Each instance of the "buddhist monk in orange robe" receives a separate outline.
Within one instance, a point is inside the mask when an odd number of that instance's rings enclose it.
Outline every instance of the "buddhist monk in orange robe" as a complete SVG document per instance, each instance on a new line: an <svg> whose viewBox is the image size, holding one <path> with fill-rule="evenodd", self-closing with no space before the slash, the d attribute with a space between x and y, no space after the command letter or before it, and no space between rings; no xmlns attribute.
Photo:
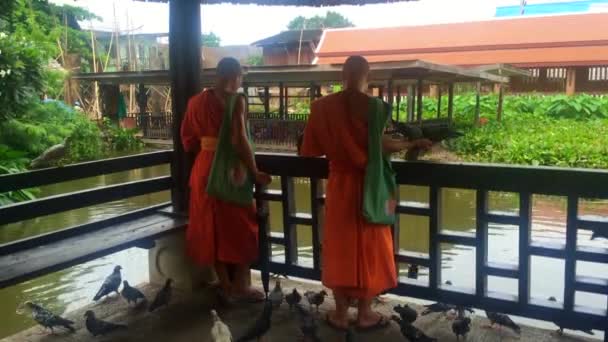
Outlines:
<svg viewBox="0 0 608 342"><path fill-rule="evenodd" d="M363 189L367 155L368 130L367 121L369 97L366 93L369 65L363 57L355 56L346 60L343 70L343 75L345 90L317 100L312 105L300 152L302 156L316 157L325 156L329 161L329 177L326 189L326 210L323 230L322 267L322 281L325 286L333 290L337 309L329 313L326 321L335 328L346 329L349 324L347 310L351 301L356 299L358 304L357 328L366 329L386 326L389 319L371 310L372 299L383 292L396 286L397 282L391 227L367 223L362 214ZM413 147L427 148L430 144L429 140L408 141L383 138L383 148L386 154Z"/></svg>
<svg viewBox="0 0 608 342"><path fill-rule="evenodd" d="M263 299L263 294L249 287L249 265L256 260L258 255L258 229L254 204L243 206L219 200L210 196L205 192L217 144L217 140L222 122L227 99L231 95L235 94L241 85L242 71L239 62L231 57L220 60L217 68L218 80L216 86L192 97L189 101L186 114L181 127L181 137L185 151L195 153L196 157L192 170L189 184L191 189L189 213L189 223L186 234L187 254L198 264L204 266L214 266L224 294L229 296L250 299ZM231 142L235 147L243 163L259 184L268 184L271 180L270 176L258 171L251 147L248 141L245 122L246 108L245 98L241 96L236 101L232 119Z"/></svg>

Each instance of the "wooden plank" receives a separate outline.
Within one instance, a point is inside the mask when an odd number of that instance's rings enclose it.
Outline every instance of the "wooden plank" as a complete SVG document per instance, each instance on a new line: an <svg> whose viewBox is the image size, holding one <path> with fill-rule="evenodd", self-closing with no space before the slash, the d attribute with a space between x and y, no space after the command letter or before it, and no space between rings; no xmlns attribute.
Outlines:
<svg viewBox="0 0 608 342"><path fill-rule="evenodd" d="M516 215L510 213L504 212L491 211L491 212L485 215L485 219L487 222L500 224L507 225L519 225L520 221L520 218Z"/></svg>
<svg viewBox="0 0 608 342"><path fill-rule="evenodd" d="M172 178L168 176L164 176L114 185L85 190L52 196L30 201L12 204L0 207L0 226L6 224L60 212L112 201L141 195L170 189L172 184Z"/></svg>
<svg viewBox="0 0 608 342"><path fill-rule="evenodd" d="M546 257L564 259L565 257L565 245L560 243L552 243L536 241L532 241L529 245L529 255Z"/></svg>
<svg viewBox="0 0 608 342"><path fill-rule="evenodd" d="M185 219L168 218L157 213L142 220L116 225L103 229L54 242L32 250L27 250L0 257L0 289L9 286L46 274L53 272L135 246L143 241L155 239L185 227L186 223Z"/></svg>
<svg viewBox="0 0 608 342"><path fill-rule="evenodd" d="M567 200L567 219L566 226L565 267L564 297L564 310L568 312L573 310L574 306L575 296L576 266L576 260L577 230L578 203L579 199L577 196L569 196Z"/></svg>
<svg viewBox="0 0 608 342"><path fill-rule="evenodd" d="M429 254L406 251L402 250L398 250L395 256L397 263L404 263L413 264L425 267L430 267L431 262L434 262L430 259Z"/></svg>
<svg viewBox="0 0 608 342"><path fill-rule="evenodd" d="M321 268L321 229L323 225L323 204L320 203L319 199L321 199L323 195L322 183L317 179L311 177L310 182L311 191L310 196L311 215L312 231L313 257L313 265L314 269L320 272Z"/></svg>
<svg viewBox="0 0 608 342"><path fill-rule="evenodd" d="M587 276L576 276L575 290L593 293L608 295L608 279L604 278Z"/></svg>
<svg viewBox="0 0 608 342"><path fill-rule="evenodd" d="M489 275L501 277L514 278L516 279L519 278L519 274L518 265L514 265L510 264L495 262L486 262L484 269L485 275Z"/></svg>
<svg viewBox="0 0 608 342"><path fill-rule="evenodd" d="M473 233L464 232L456 231L449 231L443 230L437 237L440 242L445 243L449 243L469 246L474 247L476 246L476 235Z"/></svg>
<svg viewBox="0 0 608 342"><path fill-rule="evenodd" d="M520 272L520 276L518 282L518 297L520 306L526 306L530 298L531 275L530 277L530 255L529 246L531 239L532 217L532 194L527 192L522 192L519 196L519 213L520 219L518 248L519 252L518 257L518 268Z"/></svg>
<svg viewBox="0 0 608 342"><path fill-rule="evenodd" d="M312 226L313 222L313 219L311 214L298 212L290 216L290 223L298 225L301 225Z"/></svg>
<svg viewBox="0 0 608 342"><path fill-rule="evenodd" d="M35 187L101 175L170 163L172 154L170 150L153 152L88 162L75 164L59 167L36 170L7 175L0 175L0 193Z"/></svg>
<svg viewBox="0 0 608 342"><path fill-rule="evenodd" d="M32 249L38 247L65 239L107 228L107 227L141 219L143 220L151 215L161 211L161 210L170 206L170 203L163 203L161 204L133 211L105 219L87 223L71 227L54 230L47 233L37 235L18 240L12 241L4 244L0 244L0 256L20 252L28 249Z"/></svg>
<svg viewBox="0 0 608 342"><path fill-rule="evenodd" d="M283 226L285 241L285 263L288 265L292 265L297 263L298 256L297 241L297 232L296 225L297 223L295 201L295 191L293 178L286 176L281 176L281 189L283 196L282 204Z"/></svg>
<svg viewBox="0 0 608 342"><path fill-rule="evenodd" d="M429 228L429 247L428 245L430 263L429 266L429 287L432 289L436 289L441 282L441 249L439 235L441 227L441 189L435 185L431 185L429 188L429 205L430 209Z"/></svg>
<svg viewBox="0 0 608 342"><path fill-rule="evenodd" d="M428 204L420 202L406 201L400 201L396 209L397 213L402 214L406 214L420 216L431 216L431 211Z"/></svg>
<svg viewBox="0 0 608 342"><path fill-rule="evenodd" d="M579 246L576 250L575 254L577 260L582 261L594 262L599 263L608 263L608 248L588 246Z"/></svg>

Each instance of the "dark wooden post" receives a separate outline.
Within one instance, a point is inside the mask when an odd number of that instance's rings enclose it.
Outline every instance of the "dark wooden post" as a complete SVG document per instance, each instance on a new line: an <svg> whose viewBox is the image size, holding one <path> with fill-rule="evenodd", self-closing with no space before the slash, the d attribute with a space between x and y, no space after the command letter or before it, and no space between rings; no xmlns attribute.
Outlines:
<svg viewBox="0 0 608 342"><path fill-rule="evenodd" d="M415 88L412 84L408 86L407 101L407 121L409 122L413 122L414 120L414 115L415 103L414 98L415 94Z"/></svg>
<svg viewBox="0 0 608 342"><path fill-rule="evenodd" d="M284 118L284 90L283 83L279 83L279 118Z"/></svg>
<svg viewBox="0 0 608 342"><path fill-rule="evenodd" d="M497 114L497 121L501 121L502 117L503 109L503 95L504 97L503 91L503 87L502 83L497 85L498 89L498 95Z"/></svg>
<svg viewBox="0 0 608 342"><path fill-rule="evenodd" d="M284 111L283 115L283 119L287 120L289 109L289 94L288 89L290 89L286 86L284 86L284 103L283 107Z"/></svg>
<svg viewBox="0 0 608 342"><path fill-rule="evenodd" d="M185 154L181 143L180 130L189 98L197 93L200 89L201 61L200 39L201 31L201 13L199 0L169 1L169 46L173 128L174 159L171 165L171 173L174 184L172 191L172 201L177 211L186 211L188 200L187 193L188 181L193 158Z"/></svg>
<svg viewBox="0 0 608 342"><path fill-rule="evenodd" d="M269 88L270 87L266 86L264 88L264 117L267 118L269 117L270 107L270 99Z"/></svg>
<svg viewBox="0 0 608 342"><path fill-rule="evenodd" d="M479 81L476 86L476 95L475 114L475 125L479 125L480 121L480 98L481 84Z"/></svg>
<svg viewBox="0 0 608 342"><path fill-rule="evenodd" d="M441 108L442 92L442 88L440 84L438 87L438 94L437 99L438 97L437 110L437 118L440 118L441 116Z"/></svg>
<svg viewBox="0 0 608 342"><path fill-rule="evenodd" d="M422 96L423 90L423 83L422 79L418 79L417 90L417 120L420 125L422 123L423 107L423 100Z"/></svg>
<svg viewBox="0 0 608 342"><path fill-rule="evenodd" d="M401 95L401 88L402 87L398 86L396 91L397 91L396 101L397 113L397 117L396 121L399 122L400 122L400 113Z"/></svg>
<svg viewBox="0 0 608 342"><path fill-rule="evenodd" d="M392 121L393 117L394 111L393 105L394 101L393 90L393 83L392 79L388 81L387 86L387 101L390 105L391 110L391 114L390 118Z"/></svg>
<svg viewBox="0 0 608 342"><path fill-rule="evenodd" d="M450 83L448 87L448 119L450 123L450 125L453 119L453 106L454 88L454 84L452 83Z"/></svg>

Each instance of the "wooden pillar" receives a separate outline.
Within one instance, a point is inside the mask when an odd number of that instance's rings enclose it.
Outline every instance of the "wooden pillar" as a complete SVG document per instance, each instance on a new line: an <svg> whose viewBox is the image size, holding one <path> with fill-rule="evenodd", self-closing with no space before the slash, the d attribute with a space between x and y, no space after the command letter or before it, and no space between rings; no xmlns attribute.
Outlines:
<svg viewBox="0 0 608 342"><path fill-rule="evenodd" d="M407 101L407 122L413 122L414 120L414 115L415 103L414 99L415 93L415 88L412 84L408 86Z"/></svg>
<svg viewBox="0 0 608 342"><path fill-rule="evenodd" d="M389 80L387 84L387 99L391 109L391 114L390 119L393 120L394 109L393 105L394 101L393 90L393 81L391 80Z"/></svg>
<svg viewBox="0 0 608 342"><path fill-rule="evenodd" d="M481 83L479 82L477 82L476 89L476 94L475 113L475 125L479 125L480 121L480 101Z"/></svg>
<svg viewBox="0 0 608 342"><path fill-rule="evenodd" d="M418 79L417 90L417 118L418 123L422 123L423 107L423 99L422 95L423 91L423 83L422 79Z"/></svg>
<svg viewBox="0 0 608 342"><path fill-rule="evenodd" d="M441 116L441 108L442 94L442 90L441 86L438 86L437 91L437 118L440 118Z"/></svg>
<svg viewBox="0 0 608 342"><path fill-rule="evenodd" d="M402 87L398 86L396 91L397 91L396 101L397 113L397 117L396 121L399 122L400 122L400 113L401 95L401 88Z"/></svg>
<svg viewBox="0 0 608 342"><path fill-rule="evenodd" d="M569 95L574 95L576 91L576 68L568 68L566 72L566 94Z"/></svg>
<svg viewBox="0 0 608 342"><path fill-rule="evenodd" d="M187 156L183 149L180 134L180 130L189 98L200 90L201 60L200 38L201 32L201 8L199 0L169 1L169 50L173 124L173 139L174 157L171 166L171 173L174 184L172 191L172 202L177 211L186 211L188 207L188 182L193 156Z"/></svg>
<svg viewBox="0 0 608 342"><path fill-rule="evenodd" d="M448 87L448 119L450 123L450 125L453 119L453 106L454 88L454 84L452 83L450 83Z"/></svg>
<svg viewBox="0 0 608 342"><path fill-rule="evenodd" d="M286 86L284 86L284 103L283 108L284 112L283 115L283 119L287 119L288 115L289 103L289 96L288 89L290 89Z"/></svg>
<svg viewBox="0 0 608 342"><path fill-rule="evenodd" d="M264 115L267 119L268 118L270 110L270 97L269 88L270 87L266 86L264 88Z"/></svg>
<svg viewBox="0 0 608 342"><path fill-rule="evenodd" d="M504 97L503 90L503 85L501 84L496 84L496 85L498 88L498 95L497 114L497 121L501 121L502 120L503 106L503 95Z"/></svg>
<svg viewBox="0 0 608 342"><path fill-rule="evenodd" d="M284 116L284 88L283 83L279 83L279 118L283 118Z"/></svg>
<svg viewBox="0 0 608 342"><path fill-rule="evenodd" d="M430 98L434 98L438 96L438 85L433 84L429 86L429 96Z"/></svg>

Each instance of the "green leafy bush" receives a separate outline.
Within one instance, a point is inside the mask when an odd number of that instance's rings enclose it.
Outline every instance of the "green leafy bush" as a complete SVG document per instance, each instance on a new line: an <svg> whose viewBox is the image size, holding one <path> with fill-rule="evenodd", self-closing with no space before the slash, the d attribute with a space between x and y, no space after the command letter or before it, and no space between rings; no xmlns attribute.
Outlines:
<svg viewBox="0 0 608 342"><path fill-rule="evenodd" d="M104 135L106 138L106 142L108 146L111 150L118 151L122 151L135 150L143 147L143 142L135 136L139 131L136 129L126 129L119 126L107 118L104 118L103 125Z"/></svg>

